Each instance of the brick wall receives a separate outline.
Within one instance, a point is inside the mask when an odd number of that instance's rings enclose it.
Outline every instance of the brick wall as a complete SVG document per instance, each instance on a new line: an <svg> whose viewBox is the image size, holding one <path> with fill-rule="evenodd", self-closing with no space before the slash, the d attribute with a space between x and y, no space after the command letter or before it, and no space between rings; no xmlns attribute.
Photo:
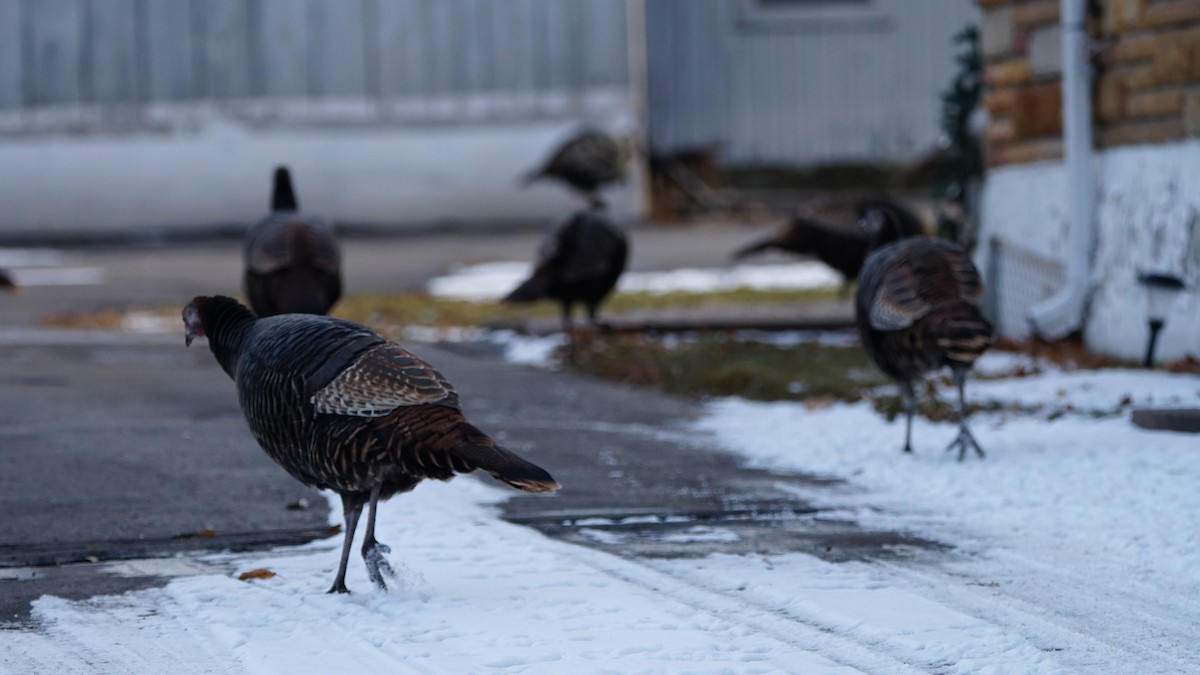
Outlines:
<svg viewBox="0 0 1200 675"><path fill-rule="evenodd" d="M1096 147L1107 148L1133 144L1160 143L1200 137L1200 0L1094 0L1089 32L1095 41L1093 101ZM1058 23L1060 0L977 0L984 12L981 33L986 91L983 103L990 116L986 140L988 165L995 166L1061 158L1061 31Z"/></svg>

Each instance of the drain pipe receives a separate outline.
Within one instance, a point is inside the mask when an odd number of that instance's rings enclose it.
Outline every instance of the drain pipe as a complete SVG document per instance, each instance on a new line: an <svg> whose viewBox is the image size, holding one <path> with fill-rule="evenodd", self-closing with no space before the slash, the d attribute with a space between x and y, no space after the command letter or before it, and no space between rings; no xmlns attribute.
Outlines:
<svg viewBox="0 0 1200 675"><path fill-rule="evenodd" d="M1067 172L1068 226L1065 285L1058 293L1030 307L1026 314L1032 331L1045 339L1059 339L1081 327L1085 306L1090 290L1090 265L1094 226L1093 180L1091 169L1092 153L1092 115L1090 97L1089 39L1085 29L1085 15L1087 0L1061 0L1060 8L1062 39L1062 87L1065 166Z"/></svg>

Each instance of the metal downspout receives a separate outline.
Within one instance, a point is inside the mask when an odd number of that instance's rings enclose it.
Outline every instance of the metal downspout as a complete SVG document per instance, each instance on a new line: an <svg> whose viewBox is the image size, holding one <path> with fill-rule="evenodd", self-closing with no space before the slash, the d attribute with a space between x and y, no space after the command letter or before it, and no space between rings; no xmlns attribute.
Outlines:
<svg viewBox="0 0 1200 675"><path fill-rule="evenodd" d="M1091 252L1094 233L1094 208L1092 164L1092 117L1090 92L1089 39L1085 29L1085 15L1087 0L1061 0L1060 10L1062 37L1062 89L1065 163L1067 174L1068 227L1066 261L1066 283L1058 293L1030 307L1026 316L1034 333L1046 339L1058 339L1082 327L1086 303L1091 289Z"/></svg>

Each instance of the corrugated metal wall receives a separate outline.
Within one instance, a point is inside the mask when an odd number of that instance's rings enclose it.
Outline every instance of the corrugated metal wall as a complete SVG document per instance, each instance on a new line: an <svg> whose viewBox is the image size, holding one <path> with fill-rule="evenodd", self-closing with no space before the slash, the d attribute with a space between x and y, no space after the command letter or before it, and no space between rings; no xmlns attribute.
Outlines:
<svg viewBox="0 0 1200 675"><path fill-rule="evenodd" d="M315 103L324 117L444 121L485 116L540 117L578 113L587 90L623 88L628 81L624 1L611 0L219 0L0 0L0 115L7 116L7 131L28 130L30 124L97 122L103 128L146 121L141 115L148 106L186 102L206 102L241 108L242 114L276 119L280 114L312 115L314 111L268 105L283 100Z"/></svg>
<svg viewBox="0 0 1200 675"><path fill-rule="evenodd" d="M840 160L909 160L931 147L937 137L940 92L947 86L954 71L952 35L980 17L975 2L964 0L648 0L647 7L650 131L657 149L664 150L721 142L725 162L732 164L810 164Z"/></svg>
<svg viewBox="0 0 1200 675"><path fill-rule="evenodd" d="M0 202L6 209L0 234L84 236L133 228L175 229L251 223L264 210L270 172L278 163L291 166L305 208L340 223L393 227L451 222L539 222L572 207L571 193L547 182L523 189L517 180L581 124L623 131L633 123L636 109L629 84L626 2L619 0L0 0ZM616 214L633 213L640 184L631 181L606 195Z"/></svg>

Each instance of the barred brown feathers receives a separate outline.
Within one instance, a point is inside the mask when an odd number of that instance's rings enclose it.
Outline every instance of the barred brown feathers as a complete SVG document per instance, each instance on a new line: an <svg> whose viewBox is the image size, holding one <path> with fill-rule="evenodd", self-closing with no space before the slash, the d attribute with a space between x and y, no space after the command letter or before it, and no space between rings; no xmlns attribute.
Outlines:
<svg viewBox="0 0 1200 675"><path fill-rule="evenodd" d="M603 207L605 202L595 193L602 187L624 179L627 152L617 140L601 132L585 130L563 143L541 167L525 176L523 181L526 185L542 178L554 179L569 185L589 199L594 206Z"/></svg>
<svg viewBox="0 0 1200 675"><path fill-rule="evenodd" d="M984 289L979 273L964 250L949 241L924 236L903 238L884 244L870 255L860 273L855 305L857 325L866 353L882 371L899 384L907 418L904 452L911 452L911 423L915 408L915 381L944 366L951 367L959 392L960 433L950 447L958 447L960 460L969 446L982 458L983 452L967 427L964 391L966 372L993 343L995 331L979 309ZM896 230L883 228L884 240L897 236Z"/></svg>
<svg viewBox="0 0 1200 675"><path fill-rule="evenodd" d="M551 492L560 486L546 471L502 447L465 419L457 393L442 375L418 357L363 326L330 317L295 314L256 319L247 308L229 297L196 297L183 311L187 341L204 334L221 367L236 383L240 405L254 437L271 458L295 478L313 487L333 489L342 497L347 519L342 561L332 591L346 592L344 580L349 547L361 508L369 502L371 513L363 552L373 581L383 587L382 573L388 569L373 533L374 512L378 501L409 490L424 479L450 480L456 474L482 470L504 483L527 492Z"/></svg>

